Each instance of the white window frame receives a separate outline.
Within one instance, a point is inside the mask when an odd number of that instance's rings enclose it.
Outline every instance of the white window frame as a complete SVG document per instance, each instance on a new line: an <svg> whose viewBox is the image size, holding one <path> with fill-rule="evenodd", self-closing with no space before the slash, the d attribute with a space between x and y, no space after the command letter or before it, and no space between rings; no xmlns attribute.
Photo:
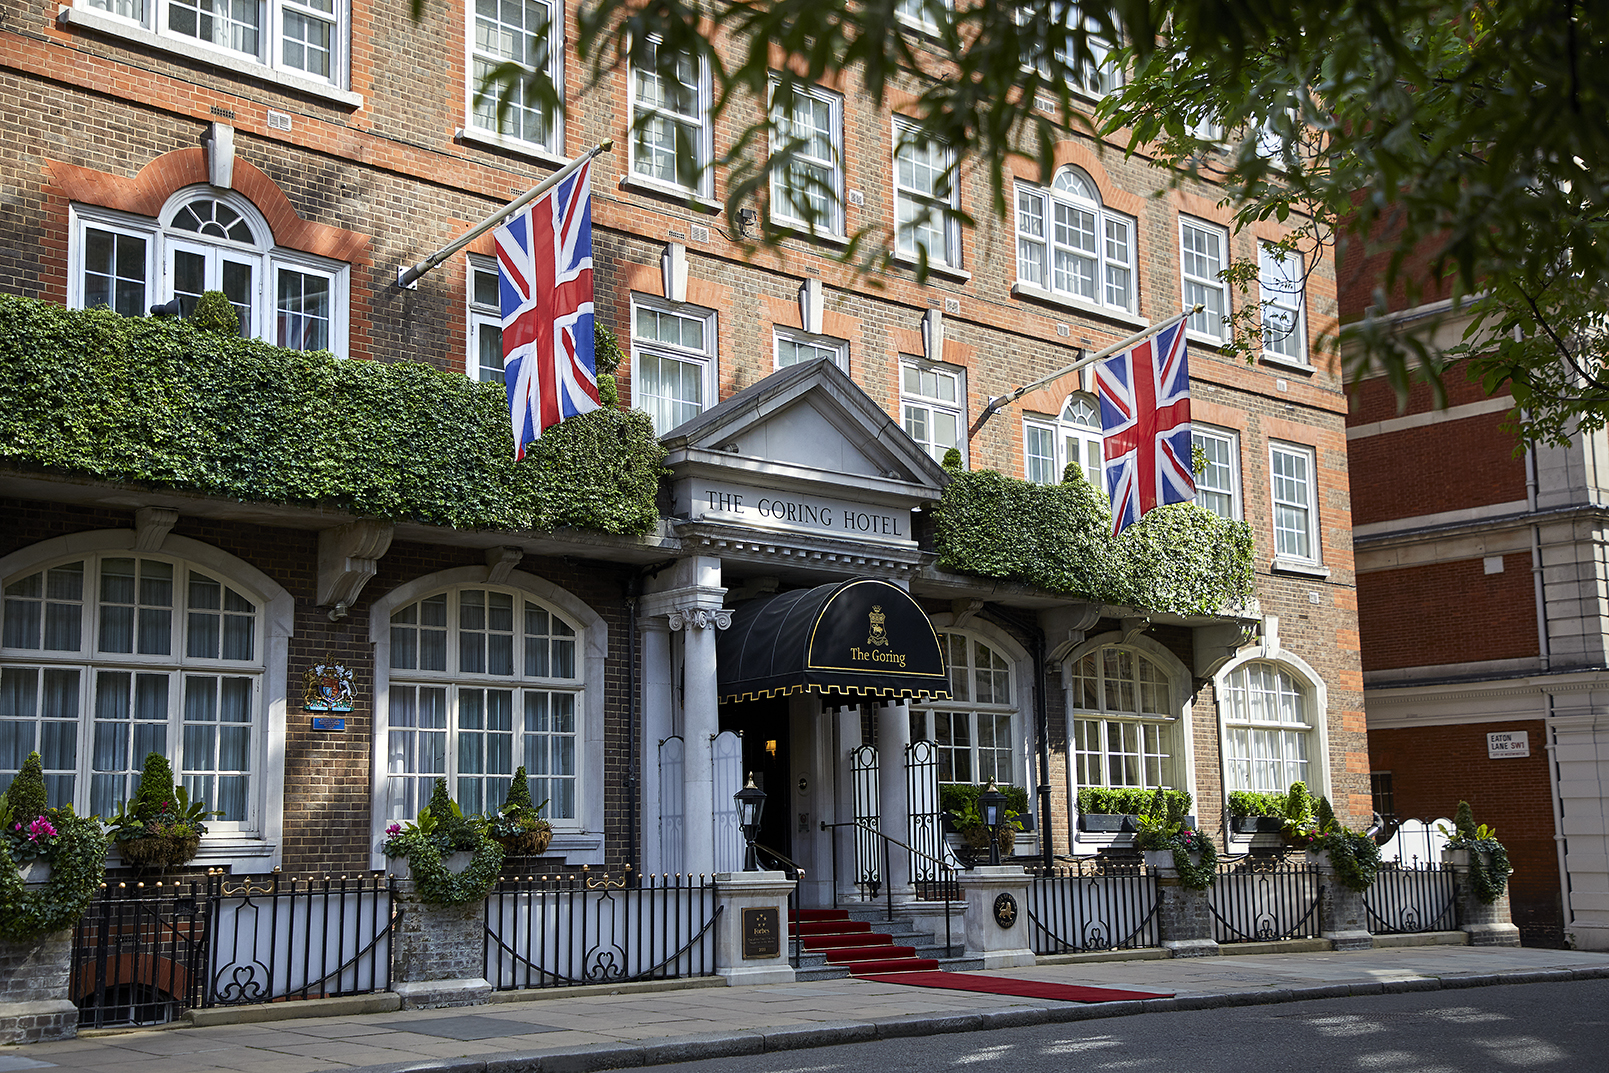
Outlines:
<svg viewBox="0 0 1609 1073"><path fill-rule="evenodd" d="M796 167L825 173L825 207L813 214L797 211L798 202L809 198L807 193L796 193L790 188L789 175L785 170L772 170L770 184L770 209L773 221L801 228L812 234L841 239L845 236L844 207L844 170L843 99L841 95L817 86L793 83L792 90L796 100L805 100L826 106L828 110L827 136L830 143L831 159L807 155L802 150L794 159ZM773 80L771 86L773 100L771 115L771 149L774 154L789 141L793 127L792 117L783 116L776 109L775 98L778 82Z"/></svg>
<svg viewBox="0 0 1609 1073"><path fill-rule="evenodd" d="M1259 243L1259 295L1261 304L1262 356L1267 361L1310 369L1307 346L1305 311L1305 274L1302 256L1296 252L1281 252L1270 243Z"/></svg>
<svg viewBox="0 0 1609 1073"><path fill-rule="evenodd" d="M1027 728L1022 713L1030 710L1031 696L1025 691L1022 669L1026 654L986 624L972 624L960 629L947 625L952 616L939 615L933 621L952 678L952 700L913 702L910 708L911 739L935 742L941 782L984 785L992 775L1000 783L1028 787ZM1009 695L1007 700L980 701L975 686L977 681L976 646L982 646L1001 666L990 671L991 693L1002 682ZM964 751L970 771L967 779L945 776L942 765ZM956 716L963 719L969 740L957 744L953 729ZM999 754L1009 750L1007 778L1000 778ZM983 744L980 719L986 719L992 744ZM982 758L987 753L995 762L985 771ZM957 645L964 646L963 660L954 660ZM1000 728L1005 727L1007 745L1000 744ZM956 674L967 675L964 689Z"/></svg>
<svg viewBox="0 0 1609 1073"><path fill-rule="evenodd" d="M1073 63L1071 55L1064 51L1060 56L1063 73L1068 76L1070 88L1082 96L1097 100L1113 93L1124 84L1124 71L1114 58L1118 49L1091 32L1088 39L1091 53L1097 57L1095 65ZM1074 0L1058 0L1053 6L1054 16L1070 28L1070 16L1081 16L1086 26L1094 20L1082 11L1082 5ZM1044 61L1041 54L1030 54L1024 57L1024 66L1036 70L1045 78L1051 78L1050 64ZM1026 13L1019 9L1016 16L1020 25L1025 24Z"/></svg>
<svg viewBox="0 0 1609 1073"><path fill-rule="evenodd" d="M1102 440L1098 404L1093 396L1078 391L1066 397L1060 414L1054 418L1044 415L1024 415L1024 434L1025 479L1033 483L1060 484L1069 461L1077 461L1086 480L1097 492L1104 493ZM1051 450L1048 455L1033 449L1034 434L1049 435ZM1077 459L1069 458L1069 440L1078 444ZM1080 410L1093 418L1093 424L1079 420L1076 415ZM1034 473L1036 459L1042 472Z"/></svg>
<svg viewBox="0 0 1609 1073"><path fill-rule="evenodd" d="M1192 427L1192 446L1211 444L1220 450L1223 459L1210 459L1208 468L1194 477L1197 491L1196 504L1228 520L1239 520L1243 518L1240 468L1239 433L1193 422ZM1202 503L1202 492L1224 497L1227 501L1227 513Z"/></svg>
<svg viewBox="0 0 1609 1073"><path fill-rule="evenodd" d="M658 81L658 73L631 68L628 73L629 113L632 121L628 136L629 173L631 180L659 188L702 197L708 197L712 186L713 126L711 118L711 78L707 63L699 56L691 60L697 64L694 113L678 113L662 109L659 105L639 99L638 75ZM639 142L646 132L637 125L645 119L650 121L661 118L673 124L697 125L693 138L694 158L697 174L690 182L682 182L680 178L666 179L654 174L651 161L641 156ZM646 45L657 53L659 41L651 38Z"/></svg>
<svg viewBox="0 0 1609 1073"><path fill-rule="evenodd" d="M929 0L895 0L895 16L900 23L928 34L936 34L940 28L939 23L931 17L929 9ZM954 0L939 0L940 6L947 12L954 12Z"/></svg>
<svg viewBox="0 0 1609 1073"><path fill-rule="evenodd" d="M1083 787L1159 789L1194 790L1193 736L1190 728L1191 704L1191 677L1185 665L1163 645L1147 637L1127 638L1115 631L1092 638L1073 648L1061 661L1069 740L1066 758L1070 805L1076 814L1076 791ZM1120 692L1114 693L1108 673L1108 651L1117 659L1143 660L1156 674L1151 684L1166 690L1162 711L1142 711L1141 674L1136 661L1134 677L1122 680L1135 688L1133 707L1124 707ZM1119 744L1116 755L1138 757L1135 781L1114 781L1112 777L1113 750L1110 724L1134 729L1139 748L1131 754ZM1095 705L1085 704L1086 695L1081 689L1083 662L1094 660ZM1077 724L1093 724L1093 748L1080 748L1092 741ZM1160 748L1148 752L1145 747L1146 730L1150 731ZM1156 757L1157 770L1155 779L1148 774L1145 757Z"/></svg>
<svg viewBox="0 0 1609 1073"><path fill-rule="evenodd" d="M1221 343L1226 337L1227 326L1224 321L1231 313L1229 283L1217 275L1229 266L1229 237L1227 229L1215 224L1181 215L1179 219L1182 293L1185 306L1201 303L1208 307L1202 311L1191 315L1187 322L1187 333L1215 344ZM1218 269L1212 269L1210 262L1215 253Z"/></svg>
<svg viewBox="0 0 1609 1073"><path fill-rule="evenodd" d="M207 258L210 288L218 265L225 258L252 266L253 279L248 334L278 346L277 277L281 269L324 277L330 285L329 350L342 358L348 354L350 313L350 265L273 245L271 233L259 210L240 194L199 185L174 193L156 219L74 202L69 211L68 308L83 309L88 295L85 281L88 232L98 230L146 241L144 298L140 303L140 315L145 315L151 306L169 301L174 295L173 256L176 251L193 251ZM253 231L253 244L213 238L174 228L170 223L183 206L204 198L222 202L239 213Z"/></svg>
<svg viewBox="0 0 1609 1073"><path fill-rule="evenodd" d="M1311 447L1270 440L1270 465L1271 525L1276 566L1287 564L1315 566L1322 562L1317 495L1316 451ZM1286 533L1292 534L1292 539L1306 541L1306 550L1291 545L1281 536ZM1298 475L1292 465L1299 465L1305 474Z"/></svg>
<svg viewBox="0 0 1609 1073"><path fill-rule="evenodd" d="M774 369L780 369L814 359L810 358L786 363L782 361L782 351L788 343L798 347L811 347L817 352L815 357L827 357L845 373L849 373L849 341L822 335L815 335L798 330L779 326L774 328L773 339Z"/></svg>
<svg viewBox="0 0 1609 1073"><path fill-rule="evenodd" d="M961 227L956 214L960 207L958 178L952 171L955 159L953 148L941 143L923 143L912 139L914 124L896 116L893 122L893 150L891 180L895 212L896 256L908 262L919 262L925 246L929 266L959 271L963 268ZM937 159L921 160L911 157L911 166L924 165L935 173L935 190L929 191L901 182L901 160L906 153L920 153ZM933 232L942 236L942 249L934 250L913 233L913 224L925 232ZM927 219L917 222L924 212Z"/></svg>
<svg viewBox="0 0 1609 1073"><path fill-rule="evenodd" d="M494 68L514 57L479 50L478 6L472 2L465 5L465 129L467 134L490 140L501 145L542 155L562 156L564 149L564 126L561 115L541 114L540 121L546 129L544 138L534 139L502 129L513 117L514 112L524 110L523 83L507 85L509 95L508 110L500 123L496 114L499 102L495 93L476 103L476 96L481 87L481 79L476 73L479 63ZM565 12L562 0L521 0L522 4L535 3L547 9L548 17L545 68L541 71L522 63L533 74L546 74L559 98L563 99L563 56L562 29ZM531 111L540 113L540 107L534 104Z"/></svg>
<svg viewBox="0 0 1609 1073"><path fill-rule="evenodd" d="M340 91L350 83L351 0L333 0L331 12L322 12L304 0L255 0L260 14L258 25L259 46L256 54L171 29L168 14L173 0L72 0L68 23L127 38L219 66L249 73L262 72L269 80L319 89ZM329 75L312 72L284 61L284 50L287 13L331 25ZM361 96L329 91L325 95L361 104Z"/></svg>
<svg viewBox="0 0 1609 1073"><path fill-rule="evenodd" d="M1019 182L1015 188L1014 224L1017 238L1017 279L1020 286L1034 289L1073 303L1134 314L1137 308L1137 221L1104 206L1092 177L1070 164L1058 170L1049 187ZM1092 216L1093 253L1070 242L1071 232L1061 227L1058 217L1063 213ZM1059 270L1061 260L1093 263L1092 293L1085 293L1072 284L1074 273Z"/></svg>
<svg viewBox="0 0 1609 1073"><path fill-rule="evenodd" d="M476 296L477 277L490 276L495 286L498 281L498 269L494 259L478 255L469 255L466 266L466 375L473 381L503 383L502 369L500 297L498 303L478 302ZM497 332L499 365L495 376L487 376L488 370L481 362L479 343L483 329L492 328Z"/></svg>
<svg viewBox="0 0 1609 1073"><path fill-rule="evenodd" d="M489 581L490 567L470 565L419 577L383 595L371 606L369 640L374 646L374 729L371 759L371 793L370 868L383 869L390 865L380 849L391 814L389 795L390 700L393 675L414 683L428 676L415 671L394 672L391 668L392 612L442 592L489 588L508 592L557 614L576 630L576 678L572 687L577 690L576 771L576 817L554 824L554 836L545 857L562 856L567 865L601 865L604 860L604 685L608 654L608 626L597 612L573 594L536 575L514 569L499 584ZM477 675L469 687L490 683L493 679ZM433 676L443 681L458 681L452 672Z"/></svg>
<svg viewBox="0 0 1609 1073"><path fill-rule="evenodd" d="M654 422L656 435L665 435L671 427L660 427L661 415L644 401L661 397L644 391L645 381L642 375L642 358L651 357L698 366L700 382L699 413L707 410L717 402L718 374L717 316L715 311L680 303L672 303L633 293L631 307L631 394L633 407L646 411ZM639 309L703 322L703 349L695 349L638 337L637 330Z"/></svg>
<svg viewBox="0 0 1609 1073"><path fill-rule="evenodd" d="M1213 681L1219 716L1219 733L1222 744L1222 777L1225 794L1239 790L1287 791L1291 780L1285 777L1294 769L1286 758L1287 735L1305 735L1306 785L1315 796L1330 795L1327 723L1327 686L1314 669L1293 652L1268 646L1254 646L1243 650L1215 674ZM1302 700L1303 719L1258 718L1258 711L1240 710L1237 699L1242 691L1235 679L1249 674L1254 664L1288 677ZM1258 786L1257 761L1250 740L1253 732L1280 735L1279 776L1261 780L1271 785ZM1246 737L1246 750L1240 748L1239 735Z"/></svg>
<svg viewBox="0 0 1609 1073"><path fill-rule="evenodd" d="M963 467L967 465L968 451L966 432L968 411L966 370L962 367L933 362L903 354L900 359L900 424L914 441L938 463L952 445L960 451ZM953 417L956 428L956 444L939 446L936 436L931 434L936 430L935 413ZM948 381L954 384L955 399L945 399L941 393L924 393L920 388L920 380L925 375L933 375L939 384ZM914 419L919 413L926 415L930 434L925 438L912 431ZM907 385L908 374L914 374L918 381L918 389L910 390Z"/></svg>
<svg viewBox="0 0 1609 1073"><path fill-rule="evenodd" d="M186 673L252 678L250 765L245 821L210 821L196 861L205 867L228 866L247 871L264 871L281 863L287 694L286 667L295 605L289 593L260 570L224 551L192 539L168 534L159 553L138 550L139 535L132 529L81 532L48 540L0 557L0 591L15 581L65 563L131 558L168 562L175 567L169 655L99 652L100 593L92 583L98 569L87 567L81 602L80 645L74 652L13 647L0 650L0 659L17 666L78 668L80 675L79 731L76 746L75 809L88 814L94 733L93 678L97 671L168 673L179 689L170 688L165 749L181 782L183 778L183 679ZM254 653L249 661L187 655L188 593L183 580L191 570L236 591L253 604Z"/></svg>

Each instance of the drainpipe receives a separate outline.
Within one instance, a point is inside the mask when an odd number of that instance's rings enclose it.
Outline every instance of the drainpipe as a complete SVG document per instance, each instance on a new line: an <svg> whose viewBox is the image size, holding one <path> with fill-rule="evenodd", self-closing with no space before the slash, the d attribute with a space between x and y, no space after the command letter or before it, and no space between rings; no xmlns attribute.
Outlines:
<svg viewBox="0 0 1609 1073"><path fill-rule="evenodd" d="M638 725L640 716L637 677L637 614L643 579L641 573L634 573L626 581L626 605L628 613L627 643L628 649L626 670L627 676L628 712L627 769L628 799L627 846L626 861L635 868L639 863L639 830L641 809L640 794L640 767L638 755Z"/></svg>
<svg viewBox="0 0 1609 1073"><path fill-rule="evenodd" d="M1564 834L1563 811L1559 783L1559 762L1554 713L1555 700L1551 689L1544 688L1546 733L1545 747L1548 757L1550 800L1554 825L1554 837L1562 903L1563 926L1567 930L1573 921L1571 886L1567 862L1567 840ZM1530 532L1533 586L1540 658L1544 674L1551 673L1551 655L1546 608L1540 526L1533 521ZM1525 451L1526 464L1527 508L1533 519L1538 508L1539 476L1534 443L1527 443Z"/></svg>

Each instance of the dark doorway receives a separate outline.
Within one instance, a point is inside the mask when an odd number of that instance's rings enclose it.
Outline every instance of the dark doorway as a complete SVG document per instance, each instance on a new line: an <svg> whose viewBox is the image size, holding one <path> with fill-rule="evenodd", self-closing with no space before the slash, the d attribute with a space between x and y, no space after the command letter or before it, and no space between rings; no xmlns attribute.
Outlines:
<svg viewBox="0 0 1609 1073"><path fill-rule="evenodd" d="M792 857L792 809L795 796L790 792L791 774L789 751L789 700L782 698L724 703L719 710L719 730L738 732L742 737L742 752L745 778L752 773L755 784L768 795L757 842L787 857Z"/></svg>

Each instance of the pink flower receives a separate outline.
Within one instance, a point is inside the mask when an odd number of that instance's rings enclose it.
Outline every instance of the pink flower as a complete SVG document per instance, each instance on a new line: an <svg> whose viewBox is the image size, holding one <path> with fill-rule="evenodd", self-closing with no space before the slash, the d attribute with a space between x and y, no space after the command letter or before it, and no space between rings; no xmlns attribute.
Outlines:
<svg viewBox="0 0 1609 1073"><path fill-rule="evenodd" d="M30 840L36 842L41 838L55 837L57 831L44 816L40 816L29 825L28 834Z"/></svg>
<svg viewBox="0 0 1609 1073"><path fill-rule="evenodd" d="M390 836L398 835L401 831L401 825L398 823L393 823L386 828L386 834Z"/></svg>

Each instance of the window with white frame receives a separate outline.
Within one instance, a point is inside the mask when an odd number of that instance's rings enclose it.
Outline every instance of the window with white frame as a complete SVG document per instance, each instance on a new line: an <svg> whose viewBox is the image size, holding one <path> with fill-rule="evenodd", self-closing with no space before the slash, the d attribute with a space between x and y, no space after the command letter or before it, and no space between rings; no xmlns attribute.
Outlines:
<svg viewBox="0 0 1609 1073"><path fill-rule="evenodd" d="M437 778L446 778L451 795L465 812L484 812L503 803L516 767L526 767L533 802L544 803L543 815L560 828L577 821L579 796L577 752L582 685L577 655L581 635L573 624L524 593L493 587L474 586L449 589L400 606L390 614L387 813L391 820L411 820L428 801Z"/></svg>
<svg viewBox="0 0 1609 1073"><path fill-rule="evenodd" d="M488 257L470 257L468 264L468 353L466 359L466 370L471 378L484 382L504 383L504 359L501 330L500 287L497 266Z"/></svg>
<svg viewBox="0 0 1609 1073"><path fill-rule="evenodd" d="M1016 185L1016 221L1019 281L1027 285L1126 312L1134 312L1136 299L1135 220L1103 206L1095 183L1082 170L1069 166L1058 170L1049 189L1023 183Z"/></svg>
<svg viewBox="0 0 1609 1073"><path fill-rule="evenodd" d="M698 194L707 193L709 184L707 170L711 149L708 79L698 59L686 53L667 54L654 39L644 43L641 61L633 65L630 82L632 97L631 167L633 176Z"/></svg>
<svg viewBox="0 0 1609 1073"><path fill-rule="evenodd" d="M1180 786L1176 757L1181 746L1177 739L1178 714L1170 678L1156 662L1138 650L1106 645L1082 656L1070 666L1070 716L1072 723L1074 776L1079 787L1174 788Z"/></svg>
<svg viewBox="0 0 1609 1073"><path fill-rule="evenodd" d="M1214 429L1199 425L1192 425L1192 444L1204 466L1195 476L1196 494L1195 503L1226 520L1235 520L1241 517L1239 485L1239 456L1238 437L1235 433Z"/></svg>
<svg viewBox="0 0 1609 1073"><path fill-rule="evenodd" d="M657 434L663 434L703 412L714 401L716 389L716 313L687 306L673 307L634 295L632 351L633 368L632 393L634 406L649 413Z"/></svg>
<svg viewBox="0 0 1609 1073"><path fill-rule="evenodd" d="M842 96L818 87L790 84L791 100L784 105L777 84L773 84L771 151L775 153L791 147L793 155L786 165L771 171L771 212L775 221L800 226L814 233L838 236L844 234L843 203L843 153Z"/></svg>
<svg viewBox="0 0 1609 1073"><path fill-rule="evenodd" d="M956 214L959 210L958 190L951 173L954 161L953 150L941 143L916 140L911 126L896 120L894 126L894 194L897 252L904 257L920 259L924 253L929 263L957 269L961 267L961 244L960 229Z"/></svg>
<svg viewBox="0 0 1609 1073"><path fill-rule="evenodd" d="M1224 678L1226 791L1283 791L1298 780L1311 786L1310 743L1313 737L1311 690L1303 681L1280 664L1256 660L1234 669Z"/></svg>
<svg viewBox="0 0 1609 1073"><path fill-rule="evenodd" d="M548 107L530 93L533 80L544 76L555 91L559 85L562 49L552 47L557 22L553 5L542 0L482 0L465 8L470 24L467 36L469 58L466 90L469 101L469 127L497 136L513 139L547 151L560 152L560 125L555 123ZM529 73L523 77L504 83L477 100L477 95L493 71L512 63Z"/></svg>
<svg viewBox="0 0 1609 1073"><path fill-rule="evenodd" d="M1015 721L1017 713L1012 684L1012 665L1005 655L984 641L963 632L940 631L949 670L951 695L950 700L911 707L911 739L935 742L939 782L984 784L993 779L998 785L1015 784L1017 770Z"/></svg>
<svg viewBox="0 0 1609 1073"><path fill-rule="evenodd" d="M1072 88L1092 96L1104 96L1123 85L1122 68L1116 63L1114 46L1098 34L1098 21L1084 10L1085 5L1059 0L1051 6L1057 33L1066 34L1081 27L1089 35L1085 38L1092 59L1076 62L1070 39L1054 51L1060 66L1060 76L1067 79ZM1047 78L1056 77L1057 72L1047 60L1042 49L1032 48L1024 59L1024 65L1034 68ZM1019 9L1017 17L1020 24L1026 25L1030 16L1027 11Z"/></svg>
<svg viewBox="0 0 1609 1073"><path fill-rule="evenodd" d="M77 556L3 579L0 632L0 790L9 783L30 751L40 752L50 804L71 805L82 814L108 816L134 793L148 753L164 754L190 797L222 813L208 824L218 834L261 831L258 777L262 767L264 654L262 600L231 580L174 557L120 552Z"/></svg>
<svg viewBox="0 0 1609 1073"><path fill-rule="evenodd" d="M269 228L254 207L241 196L193 187L174 196L156 220L89 206L74 205L71 225L69 303L74 309L105 305L126 316L143 316L151 305L179 299L181 316L189 316L201 295L210 289L224 292L239 314L242 334L294 349L346 352L349 266L274 246Z"/></svg>
<svg viewBox="0 0 1609 1073"><path fill-rule="evenodd" d="M825 336L813 335L789 329L777 328L774 333L775 357L775 368L779 369L825 357L847 373L849 369L849 345L847 341Z"/></svg>
<svg viewBox="0 0 1609 1073"><path fill-rule="evenodd" d="M1275 442L1270 445L1270 468L1276 557L1308 563L1317 563L1320 558L1315 503L1315 453L1312 448Z"/></svg>
<svg viewBox="0 0 1609 1073"><path fill-rule="evenodd" d="M941 462L950 448L960 448L964 462L966 454L963 432L965 425L966 400L964 371L956 367L941 365L905 356L901 360L901 395L902 423L905 431L937 461Z"/></svg>
<svg viewBox="0 0 1609 1073"><path fill-rule="evenodd" d="M902 21L928 31L936 31L941 25L941 19L948 19L954 8L953 0L895 0L895 14Z"/></svg>
<svg viewBox="0 0 1609 1073"><path fill-rule="evenodd" d="M1185 306L1204 305L1203 311L1190 315L1187 324L1189 330L1214 339L1223 339L1225 332L1225 318L1229 311L1228 283L1220 276L1227 263L1228 233L1223 228L1187 218L1180 217L1182 280Z"/></svg>
<svg viewBox="0 0 1609 1073"><path fill-rule="evenodd" d="M1262 339L1264 356L1299 364L1307 364L1306 334L1303 314L1304 280L1303 259L1299 253L1284 251L1275 246L1265 243L1259 245L1259 286L1261 302Z"/></svg>
<svg viewBox="0 0 1609 1073"><path fill-rule="evenodd" d="M102 12L152 33L161 39L197 44L277 70L339 86L345 81L349 10L345 0L116 0L75 0L75 9Z"/></svg>
<svg viewBox="0 0 1609 1073"><path fill-rule="evenodd" d="M1104 489L1103 477L1102 427L1098 409L1093 396L1075 394L1068 397L1058 419L1029 416L1024 417L1026 477L1030 482L1041 484L1060 484L1069 463L1076 463L1091 486L1099 491Z"/></svg>

